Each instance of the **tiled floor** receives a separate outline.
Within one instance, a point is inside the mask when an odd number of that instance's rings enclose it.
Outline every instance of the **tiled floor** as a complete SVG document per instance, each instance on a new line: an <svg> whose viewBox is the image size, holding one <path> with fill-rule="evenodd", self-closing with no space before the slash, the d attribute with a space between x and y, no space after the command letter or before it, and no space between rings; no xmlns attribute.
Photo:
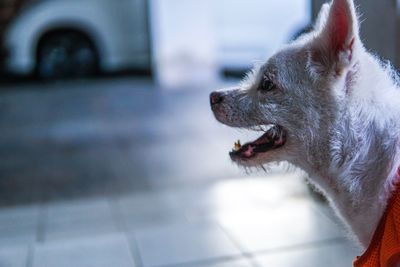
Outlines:
<svg viewBox="0 0 400 267"><path fill-rule="evenodd" d="M351 266L352 260L359 253L346 238L325 204L316 202L309 194L309 190L299 175L274 171L267 175L255 172L250 175L232 165L227 153L236 138L254 139L254 134L234 131L217 123L209 109L208 94L212 87L181 91L165 92L148 82L129 79L83 81L5 88L0 94L0 267L319 267L323 266L338 267Z"/></svg>
<svg viewBox="0 0 400 267"><path fill-rule="evenodd" d="M6 267L118 267L269 267L315 267L325 266L338 267L351 266L352 259L360 253L344 236L340 226L327 215L324 204L314 202L301 178L295 173L283 173L264 178L246 178L220 182L197 188L187 188L163 190L158 193L144 193L111 198L91 199L0 210L0 222L2 234L0 238L0 267Z"/></svg>

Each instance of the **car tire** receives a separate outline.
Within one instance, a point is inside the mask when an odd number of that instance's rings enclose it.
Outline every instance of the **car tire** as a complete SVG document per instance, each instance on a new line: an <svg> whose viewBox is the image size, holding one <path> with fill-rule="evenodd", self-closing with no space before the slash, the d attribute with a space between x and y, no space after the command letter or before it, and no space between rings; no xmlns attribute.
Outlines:
<svg viewBox="0 0 400 267"><path fill-rule="evenodd" d="M85 35L75 32L61 32L57 33L53 33L44 37L39 43L37 57L37 63L36 72L38 77L45 80L72 78L78 78L91 76L97 73L98 69L98 54L92 42Z"/></svg>

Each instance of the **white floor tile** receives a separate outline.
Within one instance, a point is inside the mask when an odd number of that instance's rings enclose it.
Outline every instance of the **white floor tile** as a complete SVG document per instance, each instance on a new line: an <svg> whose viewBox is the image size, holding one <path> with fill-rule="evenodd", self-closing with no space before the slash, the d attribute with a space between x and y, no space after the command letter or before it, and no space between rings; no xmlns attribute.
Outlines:
<svg viewBox="0 0 400 267"><path fill-rule="evenodd" d="M240 252L226 235L217 226L200 224L195 225L189 224L179 224L136 231L135 236L143 262L144 267L180 264L205 260L210 260L223 257L238 256Z"/></svg>
<svg viewBox="0 0 400 267"><path fill-rule="evenodd" d="M0 209L0 247L7 247L11 245L24 245L33 243L37 237L38 224L39 218L39 206L24 206L18 207L4 209Z"/></svg>
<svg viewBox="0 0 400 267"><path fill-rule="evenodd" d="M280 173L264 178L254 178L226 181L204 188L188 190L182 192L176 196L184 206L187 216L190 221L205 221L215 219L219 214L232 213L245 213L250 211L267 210L282 205L287 202L291 202L299 200L305 201L309 201L309 191L301 176L297 173Z"/></svg>
<svg viewBox="0 0 400 267"><path fill-rule="evenodd" d="M186 221L187 219L186 215L180 204L172 197L170 193L166 193L158 192L160 193L138 194L133 196L129 196L121 198L116 201L116 206L120 214L120 218L129 231L145 227L156 226Z"/></svg>
<svg viewBox="0 0 400 267"><path fill-rule="evenodd" d="M44 237L46 241L51 240L72 238L86 236L91 236L114 233L118 232L117 226L114 218L112 214L109 202L105 200L91 201L85 201L57 204L51 205L47 207L46 219L44 233Z"/></svg>
<svg viewBox="0 0 400 267"><path fill-rule="evenodd" d="M26 247L12 248L1 248L0 251L0 266L3 267L25 267L27 263L28 251L28 247L24 246Z"/></svg>
<svg viewBox="0 0 400 267"><path fill-rule="evenodd" d="M3 247L8 247L11 245L25 245L32 244L36 242L37 236L37 229L36 227L31 225L26 225L28 226L18 226L0 229L0 252Z"/></svg>
<svg viewBox="0 0 400 267"><path fill-rule="evenodd" d="M72 217L77 217L99 215L110 215L110 205L108 199L94 199L92 200L84 200L76 201L64 202L53 204L49 204L45 206L47 219L52 221L61 220L68 220Z"/></svg>
<svg viewBox="0 0 400 267"><path fill-rule="evenodd" d="M36 226L37 224L39 213L39 207L35 205L33 206L18 206L10 208L4 208L0 209L0 229L5 228L19 226L23 226L32 225Z"/></svg>
<svg viewBox="0 0 400 267"><path fill-rule="evenodd" d="M296 201L286 202L273 208L253 210L246 212L221 214L217 215L217 219L220 223L247 252L255 252L267 250L301 245L315 242L340 238L344 236L342 232L333 222L310 206L309 202L301 200Z"/></svg>
<svg viewBox="0 0 400 267"><path fill-rule="evenodd" d="M35 253L33 267L87 267L133 267L135 266L127 240L123 235L110 235L108 236L101 236L94 238L69 240L62 242L51 242L46 244L38 245L35 250Z"/></svg>

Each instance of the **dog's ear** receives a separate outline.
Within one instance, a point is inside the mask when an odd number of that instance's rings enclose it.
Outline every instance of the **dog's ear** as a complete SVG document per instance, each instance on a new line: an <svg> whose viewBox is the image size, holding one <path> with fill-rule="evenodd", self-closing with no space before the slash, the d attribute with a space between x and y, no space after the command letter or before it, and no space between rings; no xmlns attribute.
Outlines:
<svg viewBox="0 0 400 267"><path fill-rule="evenodd" d="M329 16L329 13L331 5L330 3L326 3L324 4L323 4L320 11L318 15L315 23L314 28L317 32L321 32L327 21Z"/></svg>
<svg viewBox="0 0 400 267"><path fill-rule="evenodd" d="M354 59L354 53L355 46L360 44L358 19L357 17L353 0L333 0L331 4L325 4L320 13L316 26L317 35L312 44L310 59L315 68L313 71L326 73L334 70L336 74L340 75L344 69L350 65Z"/></svg>

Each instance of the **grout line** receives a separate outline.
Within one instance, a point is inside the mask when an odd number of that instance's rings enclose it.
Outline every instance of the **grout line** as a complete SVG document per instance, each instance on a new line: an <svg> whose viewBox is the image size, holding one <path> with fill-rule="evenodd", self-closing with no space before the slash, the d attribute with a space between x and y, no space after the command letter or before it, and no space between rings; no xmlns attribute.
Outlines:
<svg viewBox="0 0 400 267"><path fill-rule="evenodd" d="M317 247L327 247L331 246L335 244L339 244L344 243L347 239L340 237L336 238L328 239L325 240L313 242L298 244L291 246L285 246L277 248L267 249L255 251L250 253L253 257L256 256L268 254L278 253L282 253L299 250L309 249Z"/></svg>
<svg viewBox="0 0 400 267"><path fill-rule="evenodd" d="M152 266L153 267L197 267L200 265L206 267L207 265L214 264L226 263L238 260L248 260L242 256L222 256L220 257L210 258L202 260L193 261L189 262L177 263L164 265L160 265Z"/></svg>
<svg viewBox="0 0 400 267"><path fill-rule="evenodd" d="M47 224L47 208L45 204L41 203L40 206L40 208L38 214L37 226L36 233L36 242L41 243L45 241L45 231Z"/></svg>
<svg viewBox="0 0 400 267"><path fill-rule="evenodd" d="M34 244L31 244L28 249L26 264L26 267L33 267L34 258L34 254L35 246Z"/></svg>
<svg viewBox="0 0 400 267"><path fill-rule="evenodd" d="M109 197L108 201L111 215L112 217L113 222L118 232L126 232L126 228L127 229L125 222L124 224L123 216L119 208L117 201L114 197Z"/></svg>
<svg viewBox="0 0 400 267"><path fill-rule="evenodd" d="M246 251L246 250L234 236L228 231L217 221L215 222L218 227L228 238L236 247L241 252L242 256L248 260L252 267L261 267L255 260L252 254L247 252Z"/></svg>
<svg viewBox="0 0 400 267"><path fill-rule="evenodd" d="M142 267L144 266L142 257L141 256L138 244L135 235L132 236L131 241L128 234L126 233L125 232L125 236L127 240L128 244L130 248L131 254L135 263L135 266L138 267Z"/></svg>
<svg viewBox="0 0 400 267"><path fill-rule="evenodd" d="M110 207L113 219L118 231L120 231L124 236L127 242L132 259L135 263L135 267L143 267L143 263L141 257L138 247L137 242L135 237L133 237L130 241L127 224L124 219L124 217L122 213L115 197L110 197L109 200Z"/></svg>

